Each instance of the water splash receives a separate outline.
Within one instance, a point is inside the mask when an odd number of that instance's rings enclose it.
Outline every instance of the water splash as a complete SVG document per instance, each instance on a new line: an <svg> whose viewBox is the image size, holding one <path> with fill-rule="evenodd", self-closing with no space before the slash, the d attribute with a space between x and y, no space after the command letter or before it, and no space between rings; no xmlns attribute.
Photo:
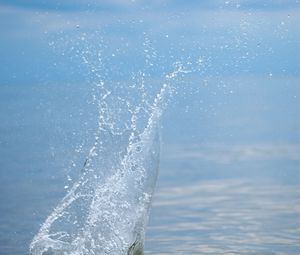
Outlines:
<svg viewBox="0 0 300 255"><path fill-rule="evenodd" d="M101 254L142 254L145 236L145 230L152 198L158 173L160 140L159 131L161 116L173 91L172 83L179 73L187 72L180 63L175 63L175 71L165 76L165 81L159 92L151 99L146 90L143 77L132 86L139 93L133 97L129 92L126 96L119 92L115 93L105 86L105 82L101 81L96 85L98 94L94 96L99 109L98 129L95 135L95 141L85 162L80 178L73 186L43 224L30 245L30 251L33 255L62 254L68 255Z"/></svg>

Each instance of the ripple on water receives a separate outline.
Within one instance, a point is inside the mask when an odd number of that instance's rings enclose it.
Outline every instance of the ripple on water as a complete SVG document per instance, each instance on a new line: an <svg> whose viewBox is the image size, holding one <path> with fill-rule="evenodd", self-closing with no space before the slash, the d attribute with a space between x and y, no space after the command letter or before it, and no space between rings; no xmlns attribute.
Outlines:
<svg viewBox="0 0 300 255"><path fill-rule="evenodd" d="M265 183L248 180L228 180L205 181L181 187L174 187L162 188L157 191L147 236L146 254L276 254L300 254L300 192L297 185L284 185Z"/></svg>

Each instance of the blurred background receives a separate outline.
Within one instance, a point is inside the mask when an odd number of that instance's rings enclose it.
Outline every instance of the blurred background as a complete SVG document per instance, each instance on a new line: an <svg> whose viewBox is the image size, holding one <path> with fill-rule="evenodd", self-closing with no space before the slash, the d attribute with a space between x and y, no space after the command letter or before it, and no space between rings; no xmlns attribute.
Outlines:
<svg viewBox="0 0 300 255"><path fill-rule="evenodd" d="M124 0L64 1L12 1L0 0L0 189L0 255L28 254L29 243L45 219L64 195L71 182L70 177L79 174L93 139L98 114L92 99L94 84L100 77L110 86L121 83L131 85L134 74L142 71L146 73L148 83L155 89L163 85L165 76L174 70L174 66L180 62L189 72L181 75L174 84L176 91L165 112L162 125L162 150L159 180L146 239L145 254L300 254L300 45L300 2L296 0L219 0L183 1L179 0L129 1Z"/></svg>

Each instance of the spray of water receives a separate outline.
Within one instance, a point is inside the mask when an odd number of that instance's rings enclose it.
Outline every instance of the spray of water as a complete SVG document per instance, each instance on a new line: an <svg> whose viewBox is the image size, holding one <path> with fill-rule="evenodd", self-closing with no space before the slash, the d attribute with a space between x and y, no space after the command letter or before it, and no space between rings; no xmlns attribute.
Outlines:
<svg viewBox="0 0 300 255"><path fill-rule="evenodd" d="M71 255L113 254L111 255L142 254L145 235L145 229L158 172L160 142L159 131L161 116L173 91L172 83L179 73L186 72L180 63L175 63L175 71L165 76L162 86L152 98L147 91L143 73L139 74L140 79L133 79L131 85L127 87L127 93L121 93L119 89L114 91L106 88L106 83L102 80L96 84L94 99L98 107L98 128L95 134L95 141L89 152L80 177L42 225L39 231L35 236L30 246L30 252L34 255L58 254Z"/></svg>

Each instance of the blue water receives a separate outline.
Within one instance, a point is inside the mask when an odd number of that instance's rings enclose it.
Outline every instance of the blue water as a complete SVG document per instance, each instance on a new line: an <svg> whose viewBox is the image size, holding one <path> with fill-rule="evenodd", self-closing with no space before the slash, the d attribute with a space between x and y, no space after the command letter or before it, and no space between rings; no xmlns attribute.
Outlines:
<svg viewBox="0 0 300 255"><path fill-rule="evenodd" d="M244 130L234 134L227 135L225 127L219 127L214 123L216 118L228 118L212 116L210 112L196 118L194 105L187 112L178 101L165 112L163 122L159 180L146 237L145 254L187 254L298 254L300 250L299 244L300 232L299 202L300 194L299 154L300 150L298 143L287 142L283 143L236 141ZM89 131L83 127L89 123L92 131L96 125L90 118L93 112L93 106L88 104L80 86L73 87L72 96L73 100L68 102L70 86L53 85L51 86L32 85L2 87L1 104L5 106L10 115L2 114L1 131L1 254L27 254L30 242L42 223L69 189L70 183L68 177L80 174L86 154L94 140L85 134ZM289 129L294 127L285 124L294 121L298 111L295 103L295 109L290 105L285 106L288 113L280 116L268 114L262 120L275 123L264 137L271 140L275 132L285 127ZM216 136L214 143L209 132L204 130L208 124L212 130L224 131L222 137L228 141L219 142ZM203 124L202 130L192 133L192 122L196 126L203 118L212 119L209 123ZM279 109L277 101L272 98L263 102L271 111ZM262 131L258 121L255 128L249 135L260 137ZM283 87L288 98L294 91L293 85ZM229 109L242 94L232 95L232 101L226 105ZM258 118L255 108L246 113L254 118ZM82 146L82 141L79 137L84 138L86 147L79 151L77 146ZM228 115L245 113L237 109L236 112L228 111ZM215 114L224 113L225 109L221 106ZM287 136L287 141L292 133L280 133L282 137ZM81 114L75 110L77 107L87 112ZM190 136L182 131L190 129ZM205 141L202 132L207 132ZM15 96L12 101L9 96ZM80 108L85 104L87 108ZM214 131L217 137L219 132ZM65 105L61 106L64 99Z"/></svg>
<svg viewBox="0 0 300 255"><path fill-rule="evenodd" d="M38 247L49 247L49 237L65 248L71 244L67 254L91 254L105 251L120 255L136 240L144 244L144 254L300 254L300 132L299 1L275 2L261 5L255 1L184 1L143 3L139 1L124 3L117 1L84 3L80 1L73 4L53 2L39 4L32 0L27 7L17 1L2 1L0 5L1 32L7 36L1 37L0 96L0 255L30 254L29 250L33 240L47 240L46 244L38 242ZM81 178L85 179L79 193L89 197L83 202L75 202L61 214L56 211ZM159 161L159 173L145 238L144 229L148 216L148 201L142 199L145 190L154 188L156 166ZM139 178L146 168L152 184L130 187L135 177ZM162 103L155 103L155 99L165 85L173 90ZM144 141L141 154L132 154L133 149L138 147L140 140ZM121 183L101 181L116 174ZM151 116L158 116L156 124L147 129ZM98 213L108 207L112 217ZM129 205L130 210L122 211L122 201ZM75 250L74 245L79 239L84 241ZM103 195L107 190L111 199L106 201ZM106 240L104 245L98 243L100 236ZM93 149L100 140L104 146ZM74 215L82 220L74 224ZM91 249L85 253L78 248ZM91 201L102 201L91 206ZM99 116L105 117L101 125ZM108 187L104 192L100 187ZM124 222L130 218L128 226ZM109 250L107 244L113 244Z"/></svg>

